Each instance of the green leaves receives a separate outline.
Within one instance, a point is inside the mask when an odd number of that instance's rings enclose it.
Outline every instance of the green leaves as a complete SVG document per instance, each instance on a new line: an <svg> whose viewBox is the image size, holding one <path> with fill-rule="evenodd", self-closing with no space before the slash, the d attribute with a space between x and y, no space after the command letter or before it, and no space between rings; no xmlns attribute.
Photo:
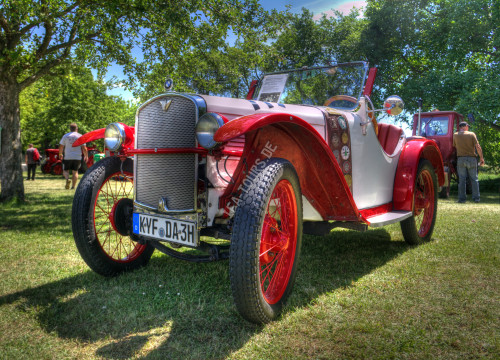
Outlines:
<svg viewBox="0 0 500 360"><path fill-rule="evenodd" d="M123 122L133 126L134 121L135 107L116 97L106 95L107 84L95 81L90 70L85 68L72 67L61 69L55 78L43 79L26 89L21 96L21 121L23 144L32 143L41 148L57 147L61 136L68 131L68 125L72 122L76 122L79 127L79 132L83 133L104 127L111 122Z"/></svg>
<svg viewBox="0 0 500 360"><path fill-rule="evenodd" d="M370 0L365 14L369 24L363 32L363 48L370 62L380 66L379 76L377 82L388 93L396 93L404 98L407 109L411 112L417 111L417 100L420 96L424 101L424 112L437 108L443 110L455 110L465 114L472 112L482 119L475 126L487 163L496 166L500 165L498 151L493 148L500 142L500 136L497 130L491 131L483 127L497 128L500 124L499 82L500 64L498 24L500 23L500 1L496 0L413 0L409 1L385 0Z"/></svg>

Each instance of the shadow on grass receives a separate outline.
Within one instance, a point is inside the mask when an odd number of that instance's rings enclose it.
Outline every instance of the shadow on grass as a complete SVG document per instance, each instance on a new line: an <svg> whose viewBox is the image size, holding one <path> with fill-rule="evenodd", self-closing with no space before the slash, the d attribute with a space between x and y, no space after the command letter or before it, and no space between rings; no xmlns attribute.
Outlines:
<svg viewBox="0 0 500 360"><path fill-rule="evenodd" d="M98 348L96 354L104 358L119 359L140 356L144 358L180 359L193 358L223 358L238 350L255 334L263 328L249 323L238 315L232 300L229 281L227 262L200 264L189 263L163 256L155 256L145 268L113 278L103 278L90 271L41 286L0 297L0 306L13 303L20 310L34 313L37 320L47 333L55 332L62 338L94 343ZM299 276L285 313L293 312L293 308L305 306L322 294L347 286L410 248L403 242L391 241L390 236L383 228L362 233L347 231L335 231L325 237L305 236L299 267Z"/></svg>
<svg viewBox="0 0 500 360"><path fill-rule="evenodd" d="M73 194L68 194L60 195L56 198L52 197L48 198L42 193L30 194L29 199L26 203L20 205L10 206L5 206L0 209L0 226L10 230L18 230L22 232L42 232L48 229L56 230L62 234L66 234L69 226L68 221L71 217L71 211L73 199ZM31 206L33 202L37 206Z"/></svg>

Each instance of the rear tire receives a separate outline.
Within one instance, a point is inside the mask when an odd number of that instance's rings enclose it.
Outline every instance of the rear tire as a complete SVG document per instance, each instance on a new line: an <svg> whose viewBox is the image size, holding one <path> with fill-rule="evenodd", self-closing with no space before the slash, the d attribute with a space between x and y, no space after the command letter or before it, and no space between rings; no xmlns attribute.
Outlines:
<svg viewBox="0 0 500 360"><path fill-rule="evenodd" d="M97 163L84 175L75 192L72 211L72 223L73 233L76 245L83 259L92 270L104 276L113 276L125 271L137 269L147 264L152 255L154 249L151 245L138 243L132 240L126 232L130 227L126 216L120 216L115 218L114 214L125 214L131 210L133 194L133 161L127 158L123 164L123 172L129 177L124 177L121 172L121 160L116 157L109 157Z"/></svg>
<svg viewBox="0 0 500 360"><path fill-rule="evenodd" d="M437 177L434 169L432 165L428 160L422 159L419 164L417 175L415 180L413 214L410 218L404 220L400 223L403 236L406 242L412 245L416 245L427 242L431 239L436 218L438 193Z"/></svg>
<svg viewBox="0 0 500 360"><path fill-rule="evenodd" d="M287 160L275 158L261 162L264 166L252 179L252 172L248 178L250 185L246 187L240 197L234 219L234 224L230 248L230 277L233 296L237 309L245 319L258 324L267 323L277 318L281 312L283 306L291 292L295 279L302 238L302 199L299 180L294 168Z"/></svg>

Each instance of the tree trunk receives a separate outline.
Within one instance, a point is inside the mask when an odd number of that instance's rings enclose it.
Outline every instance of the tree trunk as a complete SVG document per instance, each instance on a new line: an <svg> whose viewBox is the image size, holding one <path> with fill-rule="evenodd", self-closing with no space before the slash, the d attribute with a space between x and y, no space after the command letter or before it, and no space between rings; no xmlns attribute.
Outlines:
<svg viewBox="0 0 500 360"><path fill-rule="evenodd" d="M22 167L22 147L20 137L20 111L19 100L20 88L15 79L4 78L0 78L0 125L1 129L0 150L0 203L13 199L24 201L24 189Z"/></svg>

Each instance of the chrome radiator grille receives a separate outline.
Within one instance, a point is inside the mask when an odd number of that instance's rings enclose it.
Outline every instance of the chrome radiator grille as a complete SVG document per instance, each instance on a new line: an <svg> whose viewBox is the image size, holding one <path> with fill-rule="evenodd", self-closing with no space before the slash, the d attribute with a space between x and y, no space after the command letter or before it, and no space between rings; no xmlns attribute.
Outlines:
<svg viewBox="0 0 500 360"><path fill-rule="evenodd" d="M195 209L195 198L197 169L198 163L196 154L135 154L135 202L153 209L158 209L159 200L166 199L167 210L176 211L187 211ZM185 148L192 148L196 147L195 127L199 110L197 103L190 97L175 95L163 95L153 99L141 107L137 113L135 130L136 144L136 149ZM170 100L168 110L164 110Z"/></svg>

